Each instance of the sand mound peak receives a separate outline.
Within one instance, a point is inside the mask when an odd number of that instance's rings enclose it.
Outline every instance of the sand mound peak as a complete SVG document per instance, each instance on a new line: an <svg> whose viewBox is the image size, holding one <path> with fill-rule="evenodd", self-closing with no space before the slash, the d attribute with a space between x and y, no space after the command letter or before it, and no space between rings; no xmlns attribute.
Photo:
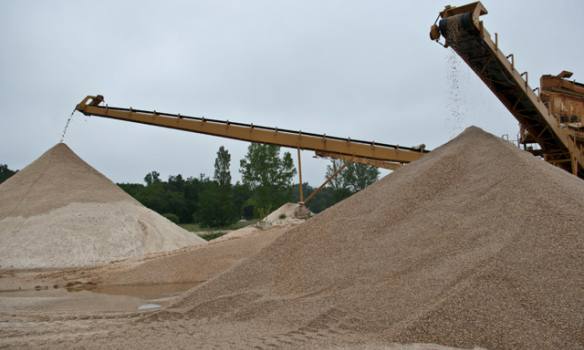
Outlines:
<svg viewBox="0 0 584 350"><path fill-rule="evenodd" d="M461 347L557 349L584 347L578 337L584 324L584 216L584 182L473 126L420 160L400 169L366 189L291 230L258 254L213 280L193 290L171 309L196 318L220 318L226 322L250 320L284 327L292 322L301 328L334 329L368 335L370 339L404 343L421 342Z"/></svg>
<svg viewBox="0 0 584 350"><path fill-rule="evenodd" d="M0 267L9 268L84 266L160 251L172 250L193 244L204 243L202 239L180 228L156 213L144 207L79 157L65 143L58 143L36 160L0 185Z"/></svg>
<svg viewBox="0 0 584 350"><path fill-rule="evenodd" d="M305 207L297 203L285 203L277 209L269 214L264 218L258 222L258 227L263 228L268 228L274 226L280 226L295 225L299 224L303 222L313 214Z"/></svg>
<svg viewBox="0 0 584 350"><path fill-rule="evenodd" d="M288 228L301 224L313 215L311 211L305 207L297 203L286 203L253 225L249 225L239 229L230 232L220 237L213 240L213 242L218 242L233 239L238 239L266 230L277 227Z"/></svg>
<svg viewBox="0 0 584 350"><path fill-rule="evenodd" d="M64 143L58 143L26 167L13 176L0 186L0 219L11 216L27 217L44 213L63 207L72 202L89 202L106 203L114 201L135 201L108 179L84 161Z"/></svg>

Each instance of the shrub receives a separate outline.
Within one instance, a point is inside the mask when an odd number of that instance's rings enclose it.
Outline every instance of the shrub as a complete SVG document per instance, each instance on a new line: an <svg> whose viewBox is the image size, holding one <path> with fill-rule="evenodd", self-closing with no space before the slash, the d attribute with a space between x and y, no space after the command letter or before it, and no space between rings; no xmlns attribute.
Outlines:
<svg viewBox="0 0 584 350"><path fill-rule="evenodd" d="M217 232L212 232L207 234L201 235L199 236L207 241L209 241L218 238L226 234L228 232L226 231L215 231Z"/></svg>
<svg viewBox="0 0 584 350"><path fill-rule="evenodd" d="M256 211L255 216L261 220L263 220L269 215L271 211L271 207L269 205L267 208L261 207L256 207L255 210Z"/></svg>
<svg viewBox="0 0 584 350"><path fill-rule="evenodd" d="M179 222L179 218L176 214L170 213L167 213L163 214L163 216L170 221L176 224L180 223Z"/></svg>

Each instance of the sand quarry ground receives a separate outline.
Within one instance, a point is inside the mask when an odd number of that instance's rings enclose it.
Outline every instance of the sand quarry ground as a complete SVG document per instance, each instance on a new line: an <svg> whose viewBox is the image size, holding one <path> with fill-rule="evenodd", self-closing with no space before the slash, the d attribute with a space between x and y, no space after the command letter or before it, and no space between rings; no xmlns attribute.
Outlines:
<svg viewBox="0 0 584 350"><path fill-rule="evenodd" d="M0 282L0 348L156 349L161 348L207 349L480 349L584 349L584 182L479 129L471 128L420 160L398 170L363 191L294 227L274 227L195 247L97 267L47 271L2 271ZM144 303L161 304L159 309L136 311Z"/></svg>

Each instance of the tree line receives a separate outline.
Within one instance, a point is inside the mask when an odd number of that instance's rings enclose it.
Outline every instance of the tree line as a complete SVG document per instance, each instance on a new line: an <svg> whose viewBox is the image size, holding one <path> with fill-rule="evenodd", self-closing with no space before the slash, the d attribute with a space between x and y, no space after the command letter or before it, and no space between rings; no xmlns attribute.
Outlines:
<svg viewBox="0 0 584 350"><path fill-rule="evenodd" d="M202 174L197 177L184 178L181 174L169 176L167 181L162 181L158 172L153 171L146 175L143 184L133 184L123 183L119 186L146 206L178 223L194 223L209 227L225 227L241 219L262 218L285 203L299 201L298 184L294 182L297 171L290 152L281 153L279 146L251 143L244 158L239 161L240 180L232 184L231 167L231 155L225 147L221 146L217 152L214 164L214 173L212 178ZM379 175L377 168L357 163L346 163L343 171L307 205L312 212L319 212L325 209L376 181ZM343 165L343 161L333 160L327 168L327 177L333 174ZM307 183L303 183L303 193L305 198L315 189Z"/></svg>
<svg viewBox="0 0 584 350"><path fill-rule="evenodd" d="M162 180L158 171L152 171L145 175L143 183L118 183L121 188L145 206L163 215L176 223L194 223L208 227L225 227L241 219L261 218L285 203L299 201L298 184L293 182L297 173L291 154L287 152L282 153L279 146L251 143L244 158L239 161L240 181L233 183L230 170L231 164L231 156L228 150L222 146L218 149L214 164L214 172L211 178L202 173L197 177L184 177L180 174L169 176L167 180ZM331 160L326 172L327 177L335 173L344 164L345 168L316 196L307 205L310 210L317 213L361 190L377 180L379 173L378 168L356 163L344 163L338 160ZM16 173L5 165L0 165L0 183ZM303 183L303 193L305 198L315 189L307 183Z"/></svg>
<svg viewBox="0 0 584 350"><path fill-rule="evenodd" d="M17 172L16 170L12 170L5 164L0 164L0 184L7 180L9 178Z"/></svg>

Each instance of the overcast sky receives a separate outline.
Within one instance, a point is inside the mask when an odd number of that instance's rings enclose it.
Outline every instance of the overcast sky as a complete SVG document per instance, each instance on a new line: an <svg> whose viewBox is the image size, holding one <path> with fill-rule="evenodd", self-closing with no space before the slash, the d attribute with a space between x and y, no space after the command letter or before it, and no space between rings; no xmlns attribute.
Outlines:
<svg viewBox="0 0 584 350"><path fill-rule="evenodd" d="M424 143L431 148L441 145L469 125L477 125L494 134L516 136L517 121L456 55L428 40L428 30L446 1L217 1L44 1L2 0L0 4L0 161L12 168L21 169L58 142L71 110L87 94L104 94L107 104L267 125L410 146ZM149 170L158 170L165 178L171 174L197 176L201 173L212 174L216 150L223 144L232 153L232 175L238 179L239 160L244 156L248 143L77 114L64 140L76 153L115 182L140 182ZM483 1L490 14L483 17L487 30L500 33L500 46L505 53L515 53L517 69L529 71L532 88L541 74L572 70L577 80L584 81L584 2L580 0L552 1L491 1ZM313 158L307 150L303 154L304 179L315 186L322 181L327 161Z"/></svg>

